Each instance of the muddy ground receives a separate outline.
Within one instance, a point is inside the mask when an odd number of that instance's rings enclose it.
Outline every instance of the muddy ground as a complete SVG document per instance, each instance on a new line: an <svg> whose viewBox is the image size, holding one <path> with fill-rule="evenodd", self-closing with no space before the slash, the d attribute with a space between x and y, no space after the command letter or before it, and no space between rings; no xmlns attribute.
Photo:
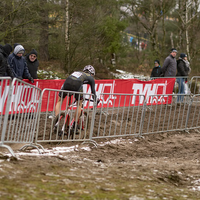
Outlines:
<svg viewBox="0 0 200 200"><path fill-rule="evenodd" d="M98 147L91 144L84 144L72 142L59 144L54 143L48 144L43 144L46 151L51 151L51 153L44 153L40 155L33 149L28 149L25 154L20 154L18 150L20 146L11 145L18 157L18 160L6 155L8 151L4 148L0 148L1 153L0 162L0 199L15 199L19 200L38 199L83 199L100 200L113 199L135 200L158 199L200 199L200 133L194 130L189 133L183 132L176 132L147 135L143 138L130 137L107 140L96 140ZM56 153L54 147L71 147L71 151L64 150Z"/></svg>

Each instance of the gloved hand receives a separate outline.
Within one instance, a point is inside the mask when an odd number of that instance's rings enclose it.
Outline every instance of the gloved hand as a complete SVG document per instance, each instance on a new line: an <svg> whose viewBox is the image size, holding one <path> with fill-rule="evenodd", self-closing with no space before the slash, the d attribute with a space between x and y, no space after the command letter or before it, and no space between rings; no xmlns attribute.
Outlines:
<svg viewBox="0 0 200 200"><path fill-rule="evenodd" d="M34 79L31 77L29 77L28 80L32 82L30 83L34 83Z"/></svg>

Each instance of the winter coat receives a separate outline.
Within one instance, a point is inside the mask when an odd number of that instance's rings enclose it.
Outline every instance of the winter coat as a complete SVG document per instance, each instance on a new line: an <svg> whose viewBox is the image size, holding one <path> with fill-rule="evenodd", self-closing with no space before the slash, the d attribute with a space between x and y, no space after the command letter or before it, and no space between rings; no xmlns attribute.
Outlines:
<svg viewBox="0 0 200 200"><path fill-rule="evenodd" d="M8 63L10 66L13 72L14 76L15 77L21 79L29 79L31 76L28 70L27 64L25 58L23 56L21 57L18 56L13 53L8 56Z"/></svg>
<svg viewBox="0 0 200 200"><path fill-rule="evenodd" d="M178 77L183 76L188 76L189 72L189 69L191 68L187 67L186 62L187 61L185 61L181 58L180 57L178 61L177 59L177 72L176 76L180 76Z"/></svg>
<svg viewBox="0 0 200 200"><path fill-rule="evenodd" d="M38 78L37 73L39 64L39 60L38 62L37 57L34 62L30 61L29 56L29 55L34 53L31 52L25 56L26 61L29 72L33 78L33 79L37 79Z"/></svg>
<svg viewBox="0 0 200 200"><path fill-rule="evenodd" d="M159 65L158 67L154 67L151 73L151 76L149 77L160 77L161 73L161 68Z"/></svg>
<svg viewBox="0 0 200 200"><path fill-rule="evenodd" d="M176 58L175 58L170 54L165 60L161 69L162 73L164 76L165 77L175 77L176 75L177 67Z"/></svg>
<svg viewBox="0 0 200 200"><path fill-rule="evenodd" d="M1 47L0 45L0 76L6 76L6 74L12 78L14 78L14 75L9 65L8 66L7 58L8 56Z"/></svg>

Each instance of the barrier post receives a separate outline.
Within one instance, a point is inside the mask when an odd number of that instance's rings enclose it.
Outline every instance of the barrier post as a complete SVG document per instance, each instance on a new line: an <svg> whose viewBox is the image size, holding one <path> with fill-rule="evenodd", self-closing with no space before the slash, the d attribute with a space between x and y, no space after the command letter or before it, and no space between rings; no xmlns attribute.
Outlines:
<svg viewBox="0 0 200 200"><path fill-rule="evenodd" d="M1 138L1 144L2 142L1 146L7 148L10 152L13 157L16 157L12 149L12 148L7 145L4 144L5 136L6 131L8 122L9 109L11 102L12 95L13 89L13 84L12 86L11 81L9 83L9 91L7 101L5 113L4 118L2 133ZM10 78L7 80L11 80L12 79ZM2 109L3 111L3 108Z"/></svg>
<svg viewBox="0 0 200 200"><path fill-rule="evenodd" d="M140 124L139 135L141 138L142 135L143 127L145 116L145 114L147 106L147 98L144 97L146 96L140 96L140 98L144 98L144 101L143 106L141 119Z"/></svg>
<svg viewBox="0 0 200 200"><path fill-rule="evenodd" d="M92 140L93 135L94 125L95 118L97 105L97 98L95 102L94 100L93 107L92 118L91 122L90 131L89 140Z"/></svg>
<svg viewBox="0 0 200 200"><path fill-rule="evenodd" d="M194 96L193 96L191 101L189 102L187 114L185 126L185 131L188 132L187 130L188 126L188 123L191 111L191 107L194 99Z"/></svg>

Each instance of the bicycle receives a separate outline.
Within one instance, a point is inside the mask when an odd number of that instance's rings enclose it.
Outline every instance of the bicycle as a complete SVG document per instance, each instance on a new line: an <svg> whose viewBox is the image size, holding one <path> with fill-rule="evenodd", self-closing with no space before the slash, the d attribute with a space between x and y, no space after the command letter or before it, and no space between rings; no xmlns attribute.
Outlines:
<svg viewBox="0 0 200 200"><path fill-rule="evenodd" d="M77 123L76 124L74 129L72 129L72 127L74 120L72 110L73 112L73 107L76 106L76 99L71 105L71 99L70 97L68 106L66 110L61 112L57 115L53 121L53 130L55 134L58 134L58 137L61 138L64 136L67 136L70 140L70 138L74 139L76 135L80 134L82 132L87 131L89 126L90 120L89 114L88 112L86 113L84 112L83 103L81 109L81 113ZM87 99L83 99L90 102L94 102L93 100ZM86 120L85 119L86 117ZM86 125L85 123L86 122Z"/></svg>

